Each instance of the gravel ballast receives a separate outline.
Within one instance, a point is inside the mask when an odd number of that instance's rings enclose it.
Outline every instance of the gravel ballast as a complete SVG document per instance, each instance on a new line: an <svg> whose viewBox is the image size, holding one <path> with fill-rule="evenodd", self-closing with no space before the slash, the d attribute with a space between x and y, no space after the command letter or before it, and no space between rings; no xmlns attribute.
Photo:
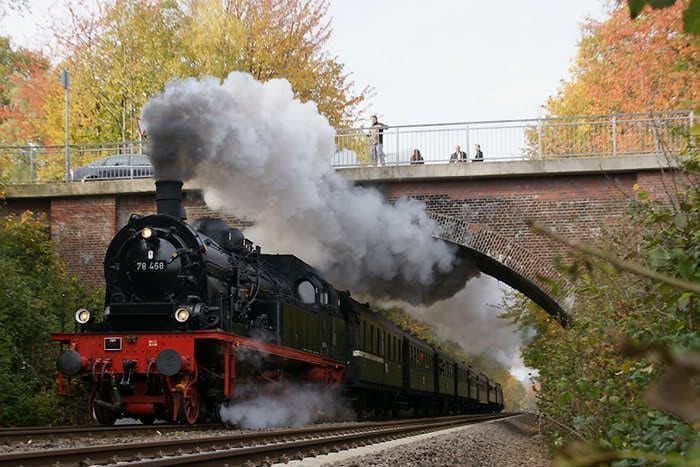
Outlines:
<svg viewBox="0 0 700 467"><path fill-rule="evenodd" d="M538 431L535 416L522 415L502 420L487 422L425 435L417 436L418 440L405 439L381 444L289 463L288 466L322 466L347 467L384 466L388 467L407 466L488 466L509 467L513 466L548 467L552 465L547 446Z"/></svg>

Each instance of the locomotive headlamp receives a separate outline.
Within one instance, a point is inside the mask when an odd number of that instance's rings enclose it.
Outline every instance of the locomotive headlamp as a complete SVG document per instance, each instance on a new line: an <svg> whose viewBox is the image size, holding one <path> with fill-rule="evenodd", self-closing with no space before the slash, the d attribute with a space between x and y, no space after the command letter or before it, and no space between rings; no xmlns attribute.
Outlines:
<svg viewBox="0 0 700 467"><path fill-rule="evenodd" d="M85 309L78 309L75 314L75 320L80 324L85 324L90 320L91 314L89 310Z"/></svg>
<svg viewBox="0 0 700 467"><path fill-rule="evenodd" d="M176 309L174 317L175 317L176 321L183 323L185 322L189 319L190 315L190 310L184 307L179 307L181 308Z"/></svg>
<svg viewBox="0 0 700 467"><path fill-rule="evenodd" d="M146 239L150 238L153 234L153 231L149 227L145 227L145 228L141 230L141 234L142 238Z"/></svg>

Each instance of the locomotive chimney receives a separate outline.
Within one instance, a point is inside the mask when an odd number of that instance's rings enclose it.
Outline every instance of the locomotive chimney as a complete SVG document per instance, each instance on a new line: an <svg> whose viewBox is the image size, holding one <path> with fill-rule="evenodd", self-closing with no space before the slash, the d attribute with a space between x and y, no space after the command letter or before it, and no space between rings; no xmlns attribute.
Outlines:
<svg viewBox="0 0 700 467"><path fill-rule="evenodd" d="M183 182L178 180L158 180L155 182L156 188L156 197L157 213L169 215L182 220L186 219L186 214L182 204L182 190Z"/></svg>

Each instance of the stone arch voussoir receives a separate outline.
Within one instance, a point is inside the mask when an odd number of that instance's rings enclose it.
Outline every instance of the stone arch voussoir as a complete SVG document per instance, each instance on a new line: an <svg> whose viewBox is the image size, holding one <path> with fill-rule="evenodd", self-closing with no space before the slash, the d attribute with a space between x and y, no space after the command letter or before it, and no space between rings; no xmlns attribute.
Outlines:
<svg viewBox="0 0 700 467"><path fill-rule="evenodd" d="M430 212L430 217L439 225L436 237L466 249L481 271L509 285L525 295L566 326L571 320L567 304L567 282L550 261L541 258L514 239L508 238L491 229L487 225L469 223L462 219Z"/></svg>

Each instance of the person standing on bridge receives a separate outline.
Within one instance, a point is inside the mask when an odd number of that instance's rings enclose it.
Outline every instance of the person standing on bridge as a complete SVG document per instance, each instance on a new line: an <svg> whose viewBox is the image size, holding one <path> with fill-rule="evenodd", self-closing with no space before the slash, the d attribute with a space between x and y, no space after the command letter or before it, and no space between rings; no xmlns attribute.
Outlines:
<svg viewBox="0 0 700 467"><path fill-rule="evenodd" d="M462 151L461 150L461 146L456 144L455 151L450 157L450 163L459 162L467 162L467 156L466 152Z"/></svg>
<svg viewBox="0 0 700 467"><path fill-rule="evenodd" d="M475 144L475 155L473 161L476 162L482 162L483 160L483 154L482 152L479 144Z"/></svg>
<svg viewBox="0 0 700 467"><path fill-rule="evenodd" d="M385 155L383 151L383 131L388 128L388 126L379 122L376 115L372 115L371 118L370 134L368 136L370 139L370 144L372 163L376 166L380 160L382 165L385 166Z"/></svg>

